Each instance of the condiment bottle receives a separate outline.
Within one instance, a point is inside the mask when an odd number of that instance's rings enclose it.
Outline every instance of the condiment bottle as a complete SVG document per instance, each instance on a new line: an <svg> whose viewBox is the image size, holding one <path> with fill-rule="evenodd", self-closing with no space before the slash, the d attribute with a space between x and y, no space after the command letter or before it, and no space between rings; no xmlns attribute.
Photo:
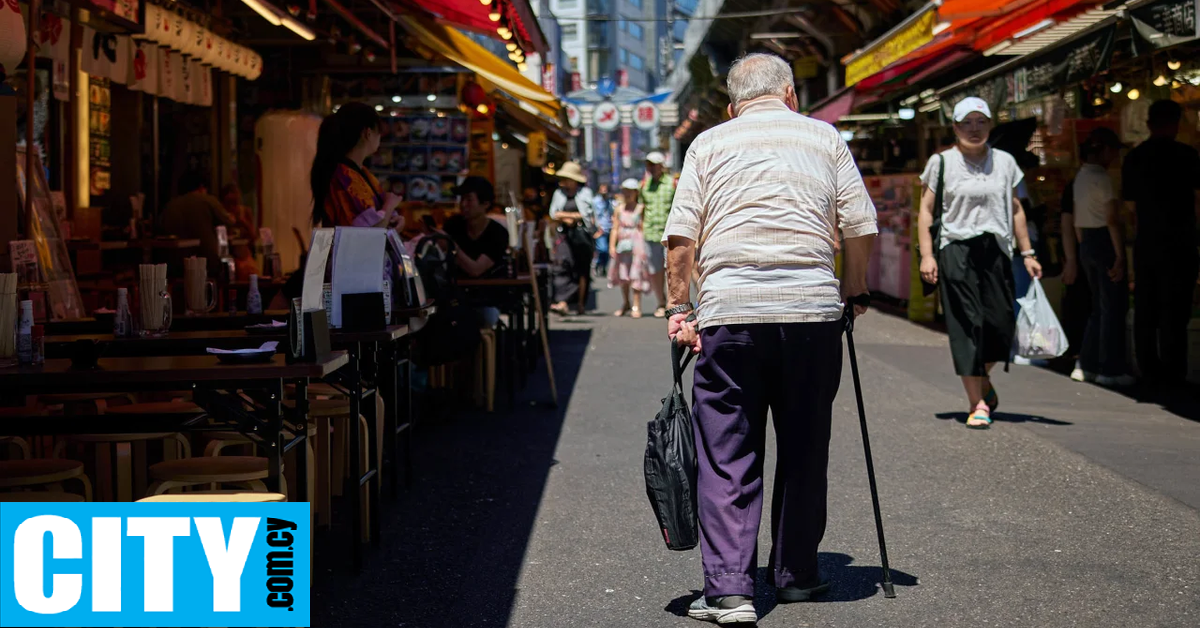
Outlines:
<svg viewBox="0 0 1200 628"><path fill-rule="evenodd" d="M262 297L258 285L258 276L255 274L250 274L249 287L247 298L247 313L253 315L263 313Z"/></svg>
<svg viewBox="0 0 1200 628"><path fill-rule="evenodd" d="M33 319L33 305L31 300L24 300L20 302L20 316L18 325L17 344L18 361L22 364L30 364L33 360L32 335Z"/></svg>
<svg viewBox="0 0 1200 628"><path fill-rule="evenodd" d="M129 337L132 333L132 322L129 304L127 288L118 288L117 297L117 310L114 318L113 335L117 338L124 338Z"/></svg>

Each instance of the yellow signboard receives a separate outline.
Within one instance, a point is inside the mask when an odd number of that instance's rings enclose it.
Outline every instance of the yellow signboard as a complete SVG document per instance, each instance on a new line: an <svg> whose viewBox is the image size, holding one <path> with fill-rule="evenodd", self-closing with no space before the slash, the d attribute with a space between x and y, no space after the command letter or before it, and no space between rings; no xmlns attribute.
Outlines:
<svg viewBox="0 0 1200 628"><path fill-rule="evenodd" d="M846 64L845 85L851 86L867 78L932 40L933 36L933 28L937 21L937 10L927 10L907 25L893 33L884 40L858 56Z"/></svg>
<svg viewBox="0 0 1200 628"><path fill-rule="evenodd" d="M818 76L819 70L817 57L813 56L806 56L797 58L793 62L793 70L795 79L801 80L814 78Z"/></svg>

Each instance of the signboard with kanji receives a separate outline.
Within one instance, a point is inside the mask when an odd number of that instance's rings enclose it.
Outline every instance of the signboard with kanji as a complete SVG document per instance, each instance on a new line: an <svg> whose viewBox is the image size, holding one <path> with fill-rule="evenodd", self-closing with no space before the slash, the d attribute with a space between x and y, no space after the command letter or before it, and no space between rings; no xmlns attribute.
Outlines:
<svg viewBox="0 0 1200 628"><path fill-rule="evenodd" d="M599 129L603 131L613 131L620 125L620 112L617 106L610 102L603 102L596 105L593 113L594 125Z"/></svg>
<svg viewBox="0 0 1200 628"><path fill-rule="evenodd" d="M647 130L653 129L658 123L659 119L659 112L657 106L651 102L644 102L635 104L633 114L633 122L636 127L640 129Z"/></svg>
<svg viewBox="0 0 1200 628"><path fill-rule="evenodd" d="M845 86L851 86L867 78L904 57L909 53L931 41L933 36L932 30L938 19L936 10L931 9L917 15L905 25L899 28L867 50L851 59L846 65Z"/></svg>
<svg viewBox="0 0 1200 628"><path fill-rule="evenodd" d="M1128 10L1128 15L1134 27L1135 32L1155 49L1177 45L1200 37L1196 15L1196 0L1161 0Z"/></svg>

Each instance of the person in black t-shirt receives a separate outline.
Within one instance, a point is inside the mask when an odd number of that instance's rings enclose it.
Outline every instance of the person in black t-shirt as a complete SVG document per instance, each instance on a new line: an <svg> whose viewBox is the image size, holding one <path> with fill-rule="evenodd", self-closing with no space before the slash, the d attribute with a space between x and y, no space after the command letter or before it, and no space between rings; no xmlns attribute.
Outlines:
<svg viewBox="0 0 1200 628"><path fill-rule="evenodd" d="M1135 345L1137 362L1144 378L1154 383L1181 384L1187 376L1187 332L1200 261L1197 253L1196 230L1196 191L1200 186L1200 152L1176 140L1182 116L1182 106L1172 101L1157 101L1150 107L1148 121L1151 137L1129 153L1125 160L1122 175L1123 199L1134 204L1136 211L1136 238L1134 248L1135 294Z"/></svg>
<svg viewBox="0 0 1200 628"><path fill-rule="evenodd" d="M444 232L456 242L458 250L456 264L462 273L470 277L478 277L491 271L506 255L509 244L509 235L506 228L487 215L494 201L494 190L492 184L482 177L469 175L454 191L460 198L460 215L447 219L444 226Z"/></svg>

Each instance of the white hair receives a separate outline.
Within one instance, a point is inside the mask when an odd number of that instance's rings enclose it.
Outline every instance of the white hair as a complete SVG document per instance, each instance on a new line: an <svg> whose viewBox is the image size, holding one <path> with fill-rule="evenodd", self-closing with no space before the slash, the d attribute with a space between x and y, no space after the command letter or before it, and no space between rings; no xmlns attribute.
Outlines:
<svg viewBox="0 0 1200 628"><path fill-rule="evenodd" d="M727 87L732 104L736 108L743 102L764 96L784 96L788 87L794 88L793 74L792 69L784 59L773 54L753 53L736 60L732 65L727 76Z"/></svg>

